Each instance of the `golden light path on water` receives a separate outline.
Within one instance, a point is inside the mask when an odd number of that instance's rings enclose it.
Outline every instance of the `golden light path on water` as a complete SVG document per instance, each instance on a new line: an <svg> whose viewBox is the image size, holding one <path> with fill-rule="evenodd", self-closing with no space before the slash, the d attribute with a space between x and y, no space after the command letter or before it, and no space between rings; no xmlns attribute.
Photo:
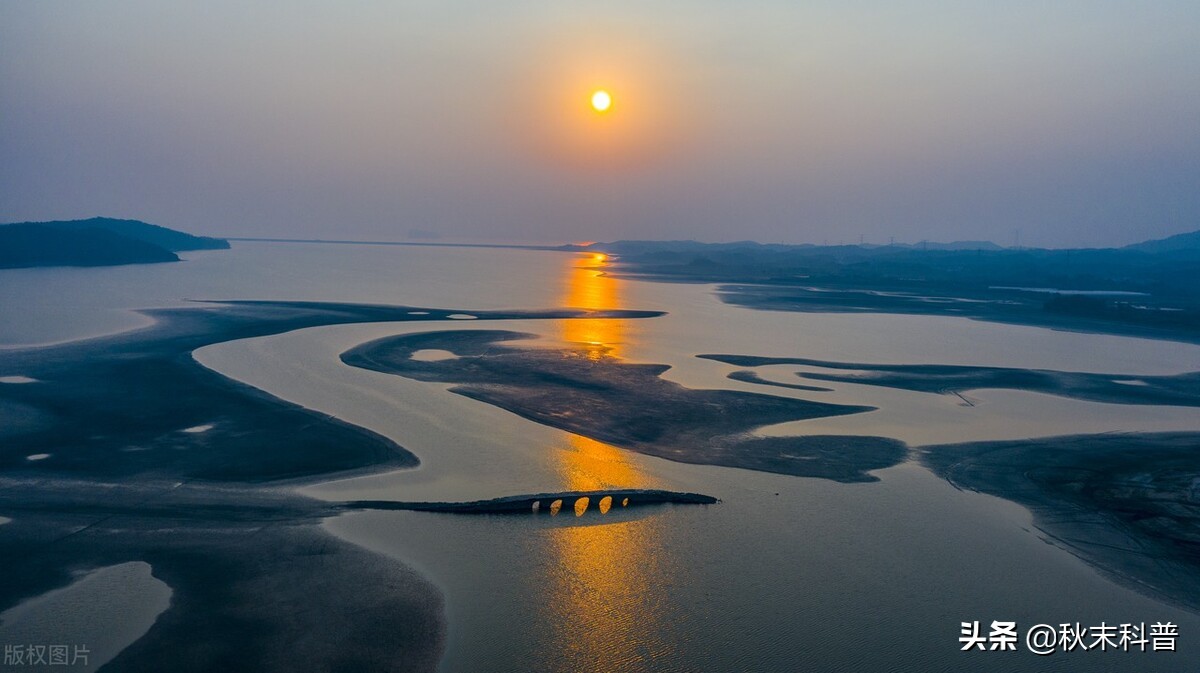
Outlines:
<svg viewBox="0 0 1200 673"><path fill-rule="evenodd" d="M556 586L549 587L550 601L562 615L553 621L558 641L571 654L565 659L593 670L639 671L653 660L671 654L669 646L644 625L657 623L664 613L669 573L662 563L667 556L658 552L660 518L649 516L627 521L614 520L595 525L561 526L552 530L551 547L558 556L563 572L554 575ZM639 488L653 485L654 479L639 469L623 450L579 435L568 434L569 449L560 453L560 470L567 490L599 490L607 488ZM602 274L604 257L590 255L570 259L564 272L563 306L592 309L621 309L620 280ZM634 328L630 321L611 319L563 320L562 340L585 345L586 357L598 361L606 356L619 357ZM607 516L599 511L584 512L588 518ZM559 516L573 514L566 505ZM612 509L620 510L621 502L611 502ZM601 507L602 503L592 501L589 508Z"/></svg>

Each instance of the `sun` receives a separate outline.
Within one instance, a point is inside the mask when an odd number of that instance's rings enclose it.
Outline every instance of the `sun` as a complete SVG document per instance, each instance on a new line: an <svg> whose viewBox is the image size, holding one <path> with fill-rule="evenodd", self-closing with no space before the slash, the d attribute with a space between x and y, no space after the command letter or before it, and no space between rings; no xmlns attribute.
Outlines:
<svg viewBox="0 0 1200 673"><path fill-rule="evenodd" d="M606 90L596 90L591 97L591 105L594 110L598 112L605 112L609 110L612 104L612 97Z"/></svg>

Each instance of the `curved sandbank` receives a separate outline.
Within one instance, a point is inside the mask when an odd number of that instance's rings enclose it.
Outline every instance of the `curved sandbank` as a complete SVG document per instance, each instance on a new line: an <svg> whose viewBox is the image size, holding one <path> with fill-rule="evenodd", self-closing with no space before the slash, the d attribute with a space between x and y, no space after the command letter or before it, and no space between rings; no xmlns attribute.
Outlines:
<svg viewBox="0 0 1200 673"><path fill-rule="evenodd" d="M212 344L318 326L370 322L439 321L464 313L460 310L387 306L314 302L229 301L190 308L144 310L156 322L143 329L54 346L0 351L0 374L15 372L38 379L38 385L0 386L0 403L27 409L30 422L0 445L0 469L26 472L34 467L25 456L56 452L45 468L62 473L122 477L148 473L225 481L259 482L283 479L311 479L360 470L411 467L419 464L417 457L382 436L302 408L226 378L194 362L191 351ZM658 316L660 312L548 310L544 311L473 311L478 320L512 319L631 318ZM79 448L69 452L57 451L65 445ZM206 427L206 432L179 432Z"/></svg>
<svg viewBox="0 0 1200 673"><path fill-rule="evenodd" d="M1011 441L990 441L923 447L921 462L959 488L977 491L1016 502L1033 512L1035 525L1053 541L1118 582L1162 600L1200 611L1200 504L1195 487L1200 481L1200 433L1148 433L1063 436Z"/></svg>
<svg viewBox="0 0 1200 673"><path fill-rule="evenodd" d="M835 370L854 370L854 374L839 374L823 372L797 372L798 377L813 380L860 384L939 394L980 389L1009 389L1036 392L1095 402L1133 405L1200 406L1200 371L1163 376L1137 376L1137 385L1131 385L1129 374L1082 373L1037 369L927 364L913 365L887 365L830 361L805 358L769 357L723 354L703 354L696 357L742 367L756 367L772 365L799 365ZM741 375L740 380L777 385L782 385Z"/></svg>
<svg viewBox="0 0 1200 673"><path fill-rule="evenodd" d="M1200 610L1200 506L1193 486L1200 482L1200 434L1186 432L1079 435L1003 441L984 441L920 447L922 462L957 487L986 493L1021 504L1032 511L1038 528L1053 541L1121 583L1162 599ZM795 365L833 370L851 370L855 373L796 372L805 379L869 385L937 394L988 388L1023 390L1100 403L1134 405L1200 406L1200 372L1136 377L1137 385L1129 385L1130 375L992 367L941 365L884 365L799 358L709 354L698 357L741 367Z"/></svg>
<svg viewBox="0 0 1200 673"><path fill-rule="evenodd" d="M831 389L823 387L779 382L765 379L755 372L744 370L730 372L727 376L728 379L742 382L768 386L772 386L787 389L814 392L830 392Z"/></svg>
<svg viewBox="0 0 1200 673"><path fill-rule="evenodd" d="M151 566L141 560L85 570L68 585L28 599L0 614L0 643L24 643L68 645L64 667L74 661L81 666L72 670L95 670L112 660L124 649L144 635L169 606L172 592L166 584L153 576Z"/></svg>
<svg viewBox="0 0 1200 673"><path fill-rule="evenodd" d="M37 378L37 385L0 385L0 408L22 410L23 422L6 429L0 447L0 510L12 519L0 528L0 558L7 559L0 580L0 610L70 583L78 570L145 561L173 591L171 604L149 630L107 665L119 671L165 667L180 671L370 670L435 671L445 644L445 622L440 591L403 564L339 540L321 529L322 520L339 512L325 503L287 493L273 483L320 480L354 473L416 466L418 458L387 438L287 402L206 369L190 356L205 345L317 326L369 322L446 320L465 311L319 302L230 301L188 308L144 310L156 322L135 331L43 347L0 350L0 375ZM650 317L658 312L549 310L545 311L470 311L476 319ZM321 639L296 636L321 632ZM26 458L51 453L44 461Z"/></svg>
<svg viewBox="0 0 1200 673"><path fill-rule="evenodd" d="M561 348L509 346L505 343L535 338L529 334L498 330L452 330L399 335L372 341L344 352L341 358L345 364L422 381L452 383L452 392L497 406L525 418L626 449L679 462L725 466L848 482L877 481L869 472L897 464L907 456L906 445L894 439L865 436L828 436L764 437L751 434L757 428L784 422L868 412L874 407L827 403L738 391L691 389L662 378L666 365L634 364L572 344ZM432 361L413 357L418 353L432 349L447 351L459 357Z"/></svg>

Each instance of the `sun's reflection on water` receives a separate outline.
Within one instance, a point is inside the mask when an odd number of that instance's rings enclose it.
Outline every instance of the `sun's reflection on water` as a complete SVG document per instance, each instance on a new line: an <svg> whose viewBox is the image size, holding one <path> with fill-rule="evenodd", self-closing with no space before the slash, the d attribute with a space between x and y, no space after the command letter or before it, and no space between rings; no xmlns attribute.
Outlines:
<svg viewBox="0 0 1200 673"><path fill-rule="evenodd" d="M664 601L662 560L666 555L658 552L660 517L651 516L630 520L616 520L599 525L563 526L551 530L551 547L562 572L555 574L554 586L547 587L562 663L576 670L635 671L644 669L656 658L669 656L671 648L646 625L658 623ZM651 488L660 486L654 478L644 473L625 451L590 438L570 434L567 447L559 455L559 468L566 490L600 490L612 488ZM621 309L620 280L601 274L606 259L590 256L569 260L564 286L564 306L592 309ZM598 361L608 357L620 357L631 331L628 321L617 319L585 319L562 321L562 340L584 345L587 358ZM627 502L614 502L610 495L593 502L575 503L575 514L590 518L615 516Z"/></svg>
<svg viewBox="0 0 1200 673"><path fill-rule="evenodd" d="M653 487L652 480L631 461L629 454L617 448L583 436L571 434L568 438L570 448L561 455L560 470L569 490L596 490L612 488L638 488ZM602 310L625 308L621 305L620 280L603 273L608 257L590 254L583 257L587 264L579 264L581 257L571 259L566 268L563 305L575 308ZM598 361L607 357L620 358L632 331L629 320L597 318L562 321L562 339L577 348L582 344L589 359Z"/></svg>
<svg viewBox="0 0 1200 673"><path fill-rule="evenodd" d="M603 273L609 258L603 254L572 258L568 264L564 286L565 295L561 303L566 307L588 309L620 309L620 280ZM579 319L563 321L562 336L565 341L584 345L589 359L600 360L605 354L620 358L624 338L628 338L628 321L617 319Z"/></svg>

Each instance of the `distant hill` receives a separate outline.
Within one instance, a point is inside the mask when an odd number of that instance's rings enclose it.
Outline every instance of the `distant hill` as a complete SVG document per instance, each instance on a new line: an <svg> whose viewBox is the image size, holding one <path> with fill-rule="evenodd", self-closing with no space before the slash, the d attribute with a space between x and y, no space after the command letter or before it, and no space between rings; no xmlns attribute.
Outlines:
<svg viewBox="0 0 1200 673"><path fill-rule="evenodd" d="M1006 249L991 241L955 241L947 243L931 242L925 242L900 246L912 249L952 251L977 250L987 250L994 251Z"/></svg>
<svg viewBox="0 0 1200 673"><path fill-rule="evenodd" d="M1147 241L1126 246L1125 249L1151 253L1162 253L1200 251L1200 231L1184 233L1162 239Z"/></svg>
<svg viewBox="0 0 1200 673"><path fill-rule="evenodd" d="M98 217L82 220L14 223L0 226L0 268L13 268L55 266L100 266L178 261L177 251L228 249L231 245L224 239L197 236L140 221Z"/></svg>
<svg viewBox="0 0 1200 673"><path fill-rule="evenodd" d="M0 268L14 268L56 266L101 266L179 261L179 257L174 253L154 244L124 236L102 228L73 229L29 223L0 225Z"/></svg>
<svg viewBox="0 0 1200 673"><path fill-rule="evenodd" d="M141 221L100 217L88 219L66 221L26 222L21 224L46 226L71 231L94 229L103 229L128 238L148 243L173 252L198 250L225 249L231 247L225 239L198 236Z"/></svg>

